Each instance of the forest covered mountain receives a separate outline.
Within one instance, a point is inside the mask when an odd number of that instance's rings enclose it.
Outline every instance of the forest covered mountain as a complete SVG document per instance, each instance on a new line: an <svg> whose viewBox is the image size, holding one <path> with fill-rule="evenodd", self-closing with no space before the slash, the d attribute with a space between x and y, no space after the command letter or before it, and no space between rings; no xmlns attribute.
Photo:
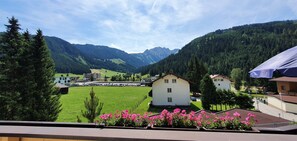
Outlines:
<svg viewBox="0 0 297 141"><path fill-rule="evenodd" d="M133 72L138 68L142 66L148 65L152 63L152 61L158 61L166 57L170 54L175 52L168 49L169 48L165 48L155 49L160 53L154 53L154 51L146 50L147 54L143 55L140 53L137 55L147 56L152 60L147 60L137 57L133 54L129 54L121 50L113 48L106 46L93 45L89 44L82 45L76 44L72 44L60 38L54 37L45 36L46 43L49 48L56 67L56 71L62 73L68 73L68 72L81 74L82 73L90 72L90 68L99 68L97 69L103 68L123 72Z"/></svg>
<svg viewBox="0 0 297 141"><path fill-rule="evenodd" d="M55 37L53 37L45 36L45 40L48 47L51 53L51 56L55 63L56 71L59 72L69 72L78 73L89 72L90 70L89 71L90 68L86 60L85 55L80 52L77 48L73 47L73 45L59 38Z"/></svg>
<svg viewBox="0 0 297 141"><path fill-rule="evenodd" d="M127 64L131 65L136 68L141 67L139 66L144 66L142 61L131 55L121 50L113 48L107 46L103 46L87 44L84 45L74 44L75 47L88 56L97 60L109 60L117 64Z"/></svg>
<svg viewBox="0 0 297 141"><path fill-rule="evenodd" d="M229 75L233 68L242 68L244 79L248 79L248 72L255 67L271 57L287 49L297 45L297 21L279 21L277 22L272 22L259 24L255 24L239 26L228 29L216 31L197 38L193 40L182 48L177 54L171 55L157 63L144 67L140 68L139 71L144 74L148 73L153 74L157 74L161 72L165 72L172 71L180 75L186 76L187 68L187 64L192 56L195 56L205 63L208 68L210 74L218 74Z"/></svg>
<svg viewBox="0 0 297 141"><path fill-rule="evenodd" d="M143 53L136 53L132 54L132 55L146 63L146 65L152 64L157 62L167 57L172 54L176 54L179 50L180 49L175 49L171 50L167 48L163 47L156 47L154 48L145 50Z"/></svg>

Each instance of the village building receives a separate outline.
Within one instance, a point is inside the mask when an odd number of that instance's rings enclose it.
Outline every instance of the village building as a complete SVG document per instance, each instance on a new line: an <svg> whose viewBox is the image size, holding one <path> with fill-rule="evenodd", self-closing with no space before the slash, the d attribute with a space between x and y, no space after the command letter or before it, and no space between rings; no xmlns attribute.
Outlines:
<svg viewBox="0 0 297 141"><path fill-rule="evenodd" d="M229 78L225 76L217 74L213 74L215 75L210 75L210 77L212 80L217 89L218 91L218 89L225 90L231 90L231 82Z"/></svg>
<svg viewBox="0 0 297 141"><path fill-rule="evenodd" d="M101 78L101 74L99 73L84 73L83 76L83 80L87 81L91 81L100 80Z"/></svg>
<svg viewBox="0 0 297 141"><path fill-rule="evenodd" d="M275 95L269 95L267 98L267 100L268 104L272 106L282 110L286 112L297 113L297 77L280 77L278 78L270 79L270 81L275 81L277 84L277 90L279 94Z"/></svg>
<svg viewBox="0 0 297 141"><path fill-rule="evenodd" d="M167 74L153 81L152 86L152 99L153 97L152 104L154 106L189 106L190 104L190 85L188 81L187 80L173 74Z"/></svg>
<svg viewBox="0 0 297 141"><path fill-rule="evenodd" d="M71 79L67 74L66 76L62 75L59 77L55 77L54 82L55 83L57 83L65 85L69 85L71 81Z"/></svg>
<svg viewBox="0 0 297 141"><path fill-rule="evenodd" d="M59 90L59 94L68 94L69 88L68 86L58 83L56 83L55 87Z"/></svg>

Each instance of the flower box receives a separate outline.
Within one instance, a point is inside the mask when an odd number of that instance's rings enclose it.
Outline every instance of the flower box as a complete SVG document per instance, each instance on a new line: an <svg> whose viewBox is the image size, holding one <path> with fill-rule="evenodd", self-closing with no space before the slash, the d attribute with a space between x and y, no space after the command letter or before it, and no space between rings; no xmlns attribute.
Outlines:
<svg viewBox="0 0 297 141"><path fill-rule="evenodd" d="M191 112L188 115L185 110L177 109L172 112L170 112L165 109L158 115L149 116L147 113L143 115L137 114L130 114L128 110L122 111L121 113L117 113L113 115L111 114L105 114L100 116L100 121L97 123L104 123L97 126L104 128L113 128L136 129L140 129L163 130L181 130L202 131L222 131L227 132L225 131L232 132L257 132L252 127L255 122L255 115L249 113L245 120L241 121L240 114L236 112L231 116L228 112L223 116L219 116L213 113L207 113L204 111L202 111L198 114Z"/></svg>

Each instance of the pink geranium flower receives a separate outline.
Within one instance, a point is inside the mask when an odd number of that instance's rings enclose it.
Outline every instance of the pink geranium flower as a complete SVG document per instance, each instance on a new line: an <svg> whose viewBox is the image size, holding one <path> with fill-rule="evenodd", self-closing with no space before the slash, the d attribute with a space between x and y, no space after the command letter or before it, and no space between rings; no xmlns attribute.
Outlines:
<svg viewBox="0 0 297 141"><path fill-rule="evenodd" d="M241 115L237 112L233 113L233 116L240 118Z"/></svg>
<svg viewBox="0 0 297 141"><path fill-rule="evenodd" d="M181 109L179 108L175 108L177 109L173 109L175 110L173 111L175 114L180 113Z"/></svg>

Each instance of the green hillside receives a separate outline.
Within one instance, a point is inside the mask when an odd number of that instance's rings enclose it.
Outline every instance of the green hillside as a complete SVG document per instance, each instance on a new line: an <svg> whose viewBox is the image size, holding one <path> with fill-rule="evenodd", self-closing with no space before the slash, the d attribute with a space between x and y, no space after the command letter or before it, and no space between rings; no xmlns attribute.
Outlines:
<svg viewBox="0 0 297 141"><path fill-rule="evenodd" d="M45 39L46 43L49 48L51 52L52 59L54 60L56 69L57 72L64 73L72 72L73 73L80 74L86 72L90 72L89 70L90 68L88 64L84 55L79 50L75 48L69 43L59 38L55 37L50 37L46 36Z"/></svg>
<svg viewBox="0 0 297 141"><path fill-rule="evenodd" d="M100 60L104 60L109 59L107 60L115 59L119 59L123 61L122 65L127 65L125 66L130 69L136 68L142 66L143 62L135 57L123 51L118 49L112 48L105 46L93 45L89 44L81 45L75 44L74 46L82 52L95 59ZM129 68L130 67L132 67L133 65L133 68Z"/></svg>
<svg viewBox="0 0 297 141"><path fill-rule="evenodd" d="M165 59L155 64L141 68L139 71L143 73L157 74L160 72L167 72L171 70L175 73L185 76L187 69L187 63L192 56L196 56L207 65L210 73L215 74L215 73L229 75L233 68L240 68L243 70L244 78L248 80L248 73L250 70L271 57L287 49L297 45L297 25L296 21L282 21L278 22L274 22L259 24L255 24L239 26L228 29L216 31L197 38L193 40L182 48L177 54L171 55Z"/></svg>
<svg viewBox="0 0 297 141"><path fill-rule="evenodd" d="M132 66L128 64L119 63L109 59L110 58L104 58L104 56L101 57L103 58L97 58L92 55L98 53L98 51L94 51L93 54L89 54L80 50L74 45L62 39L55 37L50 37L46 36L45 38L47 46L48 46L51 52L51 55L55 63L56 71L59 73L71 73L80 74L90 72L90 68L99 69L104 68L117 71L126 72L130 72L135 70L135 67ZM106 54L104 53L110 54L110 52L104 52L103 50L102 54Z"/></svg>

